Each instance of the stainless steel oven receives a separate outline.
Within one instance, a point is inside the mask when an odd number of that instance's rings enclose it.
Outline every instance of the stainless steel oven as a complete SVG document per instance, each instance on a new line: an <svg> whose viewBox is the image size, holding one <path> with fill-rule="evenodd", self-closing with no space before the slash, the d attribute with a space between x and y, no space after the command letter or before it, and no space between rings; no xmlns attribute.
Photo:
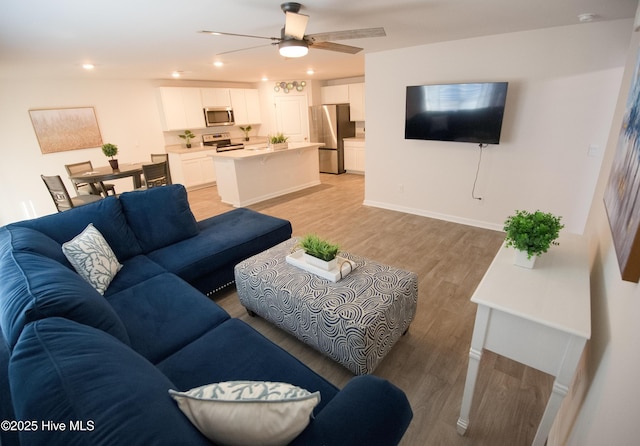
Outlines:
<svg viewBox="0 0 640 446"><path fill-rule="evenodd" d="M244 145L241 143L232 143L231 141L229 132L221 132L223 133L209 134L202 134L203 141L203 145L206 146L215 147L217 152L220 152L232 150L240 150L244 149Z"/></svg>

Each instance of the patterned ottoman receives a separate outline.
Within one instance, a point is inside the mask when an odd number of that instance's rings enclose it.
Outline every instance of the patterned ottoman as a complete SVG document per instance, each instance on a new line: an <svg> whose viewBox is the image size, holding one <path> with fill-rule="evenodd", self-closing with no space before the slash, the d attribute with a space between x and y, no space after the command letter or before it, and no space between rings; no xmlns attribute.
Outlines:
<svg viewBox="0 0 640 446"><path fill-rule="evenodd" d="M356 265L353 272L335 283L305 271L286 262L286 257L298 242L294 237L235 266L235 280L240 301L250 313L257 314L343 365L355 374L366 374L372 372L396 342L407 330L415 315L418 289L416 274L343 252L339 255L350 260Z"/></svg>

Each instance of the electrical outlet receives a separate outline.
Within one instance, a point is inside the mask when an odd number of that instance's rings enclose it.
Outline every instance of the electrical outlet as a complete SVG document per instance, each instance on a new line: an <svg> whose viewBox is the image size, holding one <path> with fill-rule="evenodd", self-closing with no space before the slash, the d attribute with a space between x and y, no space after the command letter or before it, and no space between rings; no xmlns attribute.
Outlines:
<svg viewBox="0 0 640 446"><path fill-rule="evenodd" d="M401 182L397 187L397 191L400 193L404 193L404 186Z"/></svg>

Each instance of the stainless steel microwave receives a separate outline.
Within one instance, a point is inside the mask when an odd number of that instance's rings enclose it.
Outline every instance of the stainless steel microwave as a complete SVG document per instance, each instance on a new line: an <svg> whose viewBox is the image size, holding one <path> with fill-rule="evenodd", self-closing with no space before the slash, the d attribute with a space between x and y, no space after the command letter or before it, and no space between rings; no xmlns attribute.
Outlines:
<svg viewBox="0 0 640 446"><path fill-rule="evenodd" d="M235 124L234 119L234 115L232 107L209 107L204 109L204 114L206 125L207 127L222 126L227 126Z"/></svg>

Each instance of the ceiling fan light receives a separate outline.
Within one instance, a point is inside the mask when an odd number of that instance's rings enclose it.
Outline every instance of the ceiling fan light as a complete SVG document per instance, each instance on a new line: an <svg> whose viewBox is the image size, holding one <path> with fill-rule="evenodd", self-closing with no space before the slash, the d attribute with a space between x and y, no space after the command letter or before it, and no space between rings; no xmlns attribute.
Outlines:
<svg viewBox="0 0 640 446"><path fill-rule="evenodd" d="M283 40L279 43L279 53L284 57L291 58L304 57L308 52L308 46L307 42L303 40L291 39Z"/></svg>

